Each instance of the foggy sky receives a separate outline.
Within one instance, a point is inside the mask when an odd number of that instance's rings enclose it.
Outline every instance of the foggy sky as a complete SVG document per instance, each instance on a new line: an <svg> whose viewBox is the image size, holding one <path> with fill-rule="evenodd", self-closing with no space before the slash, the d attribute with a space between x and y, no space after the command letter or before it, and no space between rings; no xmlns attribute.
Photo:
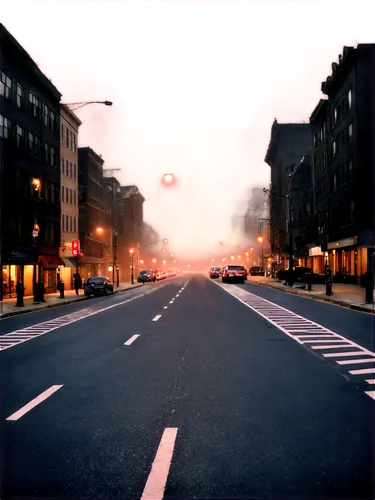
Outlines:
<svg viewBox="0 0 375 500"><path fill-rule="evenodd" d="M220 254L219 241L236 244L239 235L233 233L232 218L247 199L250 188L269 186L269 168L264 161L274 117L280 122L306 122L321 96L320 85L331 72L331 63L337 60L345 44L374 43L375 2L334 0L292 1L126 1L54 0L42 1L0 0L0 20L62 93L62 102L109 99L114 103L112 107L90 106L77 111L82 123L78 145L91 147L106 160L103 168L122 168L115 174L122 184L136 184L146 199L144 207L145 220L153 225L162 238L169 238L171 251L183 259ZM162 174L175 173L179 183L172 189L163 188L160 182Z"/></svg>

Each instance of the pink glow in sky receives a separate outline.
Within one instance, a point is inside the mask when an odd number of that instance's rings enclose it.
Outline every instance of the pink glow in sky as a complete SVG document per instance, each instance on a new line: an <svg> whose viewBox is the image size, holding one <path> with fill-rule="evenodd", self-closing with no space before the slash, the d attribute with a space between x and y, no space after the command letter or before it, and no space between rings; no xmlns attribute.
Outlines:
<svg viewBox="0 0 375 500"><path fill-rule="evenodd" d="M306 122L321 96L320 85L331 72L331 62L337 61L344 45L354 46L358 43L374 43L375 2L363 0L267 1L98 1L82 0L44 1L0 0L1 21L63 94L63 102L107 99L113 101L113 107L89 106L76 112L82 121L78 145L91 147L105 159L105 168L122 168L116 174L122 184L136 184L146 199L144 207L145 218L161 235L169 238L171 250L183 258L214 254L221 240L237 243L231 224L231 218L251 187L268 185L269 169L264 160L274 117L280 122ZM179 181L172 189L164 188L160 180L165 173L173 173ZM256 241L243 242L255 246Z"/></svg>

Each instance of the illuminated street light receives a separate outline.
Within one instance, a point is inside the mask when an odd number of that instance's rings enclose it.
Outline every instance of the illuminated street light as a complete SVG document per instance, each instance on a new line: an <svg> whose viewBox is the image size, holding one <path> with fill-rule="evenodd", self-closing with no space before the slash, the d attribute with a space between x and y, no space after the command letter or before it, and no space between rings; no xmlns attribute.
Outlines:
<svg viewBox="0 0 375 500"><path fill-rule="evenodd" d="M176 184L176 179L173 173L167 173L163 175L162 179L162 183L166 186L172 186Z"/></svg>
<svg viewBox="0 0 375 500"><path fill-rule="evenodd" d="M62 105L71 106L75 106L77 107L71 108L71 111L74 111L83 107L87 105L94 104L103 104L107 106L111 106L114 104L110 101L105 100L107 101L89 101L83 102L65 103L61 103Z"/></svg>
<svg viewBox="0 0 375 500"><path fill-rule="evenodd" d="M129 251L131 255L131 284L134 284L134 250L132 247Z"/></svg>
<svg viewBox="0 0 375 500"><path fill-rule="evenodd" d="M153 263L156 263L157 261L156 257L155 259L154 257L152 260Z"/></svg>
<svg viewBox="0 0 375 500"><path fill-rule="evenodd" d="M263 237L261 236L260 235L257 239L258 242L262 243L263 241Z"/></svg>

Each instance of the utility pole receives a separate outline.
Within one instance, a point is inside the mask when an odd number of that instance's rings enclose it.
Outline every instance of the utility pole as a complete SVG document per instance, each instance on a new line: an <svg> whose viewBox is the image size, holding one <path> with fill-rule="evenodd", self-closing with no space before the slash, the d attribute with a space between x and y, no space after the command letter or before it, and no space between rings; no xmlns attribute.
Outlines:
<svg viewBox="0 0 375 500"><path fill-rule="evenodd" d="M292 222L292 181L291 183L292 177L292 170L290 171L289 178L289 193L287 197L288 202L288 206L289 234L289 276L288 285L292 287L293 285L293 266L294 262L293 255L293 245ZM292 165L289 167L292 169Z"/></svg>

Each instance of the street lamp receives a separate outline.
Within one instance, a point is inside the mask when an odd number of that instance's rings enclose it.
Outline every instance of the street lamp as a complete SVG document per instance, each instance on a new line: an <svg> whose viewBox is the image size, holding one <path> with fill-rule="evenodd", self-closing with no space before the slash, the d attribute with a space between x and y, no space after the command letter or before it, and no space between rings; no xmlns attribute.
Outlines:
<svg viewBox="0 0 375 500"><path fill-rule="evenodd" d="M129 251L131 255L131 284L134 284L134 276L133 272L134 266L134 250L132 247Z"/></svg>
<svg viewBox="0 0 375 500"><path fill-rule="evenodd" d="M76 106L76 107L71 109L71 111L74 111L83 107L90 104L103 104L107 106L111 106L114 104L110 101L106 101L87 101L83 102L65 103L61 103L62 105L71 106Z"/></svg>

